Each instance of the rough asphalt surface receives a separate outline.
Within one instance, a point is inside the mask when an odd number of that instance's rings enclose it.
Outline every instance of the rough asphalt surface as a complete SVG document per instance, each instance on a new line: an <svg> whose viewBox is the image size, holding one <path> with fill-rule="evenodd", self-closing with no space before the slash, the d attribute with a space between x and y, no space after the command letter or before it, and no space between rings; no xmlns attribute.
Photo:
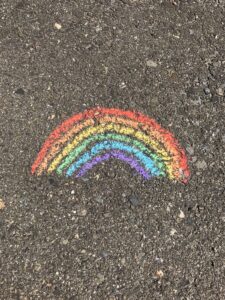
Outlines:
<svg viewBox="0 0 225 300"><path fill-rule="evenodd" d="M225 299L225 168L224 152L225 148L225 2L217 0L168 1L134 0L66 0L0 0L0 7L0 233L0 299L133 299L163 299L212 300ZM115 161L110 161L95 168L82 180L62 179L56 176L39 178L31 176L30 167L44 141L52 130L68 117L85 109L96 105L138 110L157 120L162 126L172 131L187 151L192 176L188 185L173 183L167 179L154 179L146 183L125 164Z"/></svg>

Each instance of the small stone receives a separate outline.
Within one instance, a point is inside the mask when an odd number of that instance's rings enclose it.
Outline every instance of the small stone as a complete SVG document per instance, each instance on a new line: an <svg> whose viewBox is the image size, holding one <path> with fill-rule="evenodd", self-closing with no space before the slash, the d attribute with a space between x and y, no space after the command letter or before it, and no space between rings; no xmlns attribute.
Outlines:
<svg viewBox="0 0 225 300"><path fill-rule="evenodd" d="M204 93L207 95L209 95L211 92L209 88L207 87L205 88L204 89Z"/></svg>
<svg viewBox="0 0 225 300"><path fill-rule="evenodd" d="M102 29L102 27L98 25L95 29L97 33L101 31Z"/></svg>
<svg viewBox="0 0 225 300"><path fill-rule="evenodd" d="M189 154L192 155L194 154L194 151L193 147L189 146L187 146L186 149Z"/></svg>
<svg viewBox="0 0 225 300"><path fill-rule="evenodd" d="M37 263L35 265L35 271L39 272L41 269L41 264Z"/></svg>
<svg viewBox="0 0 225 300"><path fill-rule="evenodd" d="M122 89L126 88L126 83L125 82L121 82L119 86L120 86L121 90Z"/></svg>
<svg viewBox="0 0 225 300"><path fill-rule="evenodd" d="M124 265L126 264L126 259L124 258L121 259L121 264Z"/></svg>
<svg viewBox="0 0 225 300"><path fill-rule="evenodd" d="M103 196L97 196L95 200L97 200L95 201L101 204L105 203L104 202L103 198L101 197Z"/></svg>
<svg viewBox="0 0 225 300"><path fill-rule="evenodd" d="M105 212L104 217L108 218L112 215L110 213L106 213Z"/></svg>
<svg viewBox="0 0 225 300"><path fill-rule="evenodd" d="M53 120L55 118L55 114L53 114L49 116L48 119L49 120Z"/></svg>
<svg viewBox="0 0 225 300"><path fill-rule="evenodd" d="M101 257L105 258L105 259L109 256L109 252L108 252L104 250L100 252Z"/></svg>
<svg viewBox="0 0 225 300"><path fill-rule="evenodd" d="M75 193L75 191L73 189L71 192L71 195L74 195Z"/></svg>
<svg viewBox="0 0 225 300"><path fill-rule="evenodd" d="M157 270L156 275L158 278L162 278L164 275L163 271L161 270Z"/></svg>
<svg viewBox="0 0 225 300"><path fill-rule="evenodd" d="M152 60L148 60L146 63L147 66L152 68L156 68L158 66L157 62L156 62Z"/></svg>
<svg viewBox="0 0 225 300"><path fill-rule="evenodd" d="M131 205L135 206L135 207L139 205L140 202L137 196L133 194L133 195L130 196L129 199L128 199L131 204Z"/></svg>
<svg viewBox="0 0 225 300"><path fill-rule="evenodd" d="M62 25L61 24L56 22L54 25L54 27L58 30L62 29Z"/></svg>
<svg viewBox="0 0 225 300"><path fill-rule="evenodd" d="M66 245L70 242L66 239L63 239L62 242L63 245Z"/></svg>
<svg viewBox="0 0 225 300"><path fill-rule="evenodd" d="M81 180L84 182L88 182L90 180L86 177L81 177Z"/></svg>
<svg viewBox="0 0 225 300"><path fill-rule="evenodd" d="M96 281L95 279L97 285L98 285L102 284L105 280L105 279L104 275L99 273L98 275L97 273L97 276Z"/></svg>
<svg viewBox="0 0 225 300"><path fill-rule="evenodd" d="M224 89L220 87L220 88L217 89L216 92L219 96L224 96Z"/></svg>
<svg viewBox="0 0 225 300"><path fill-rule="evenodd" d="M5 204L3 200L1 198L0 201L0 210L1 210L5 208Z"/></svg>
<svg viewBox="0 0 225 300"><path fill-rule="evenodd" d="M19 88L14 92L19 95L24 95L25 93L25 91L21 88Z"/></svg>
<svg viewBox="0 0 225 300"><path fill-rule="evenodd" d="M93 235L93 239L96 240L97 240L98 236L95 232Z"/></svg>
<svg viewBox="0 0 225 300"><path fill-rule="evenodd" d="M197 169L199 169L203 170L207 169L207 163L203 160L199 161L197 161L196 165Z"/></svg>
<svg viewBox="0 0 225 300"><path fill-rule="evenodd" d="M159 103L159 101L158 97L152 97L150 100L151 104L156 105L160 104Z"/></svg>
<svg viewBox="0 0 225 300"><path fill-rule="evenodd" d="M163 263L163 259L158 257L155 258L155 259L157 263Z"/></svg>
<svg viewBox="0 0 225 300"><path fill-rule="evenodd" d="M185 215L183 211L181 210L180 209L179 217L180 219L184 219L185 217Z"/></svg>
<svg viewBox="0 0 225 300"><path fill-rule="evenodd" d="M192 157L192 161L194 164L197 160L197 157L195 156Z"/></svg>
<svg viewBox="0 0 225 300"><path fill-rule="evenodd" d="M177 230L173 228L172 228L170 232L170 235L173 236L177 233Z"/></svg>
<svg viewBox="0 0 225 300"><path fill-rule="evenodd" d="M78 215L81 216L86 216L87 214L87 210L85 209L80 209L82 210L78 211Z"/></svg>
<svg viewBox="0 0 225 300"><path fill-rule="evenodd" d="M99 174L96 174L94 178L97 180L99 180L100 176Z"/></svg>

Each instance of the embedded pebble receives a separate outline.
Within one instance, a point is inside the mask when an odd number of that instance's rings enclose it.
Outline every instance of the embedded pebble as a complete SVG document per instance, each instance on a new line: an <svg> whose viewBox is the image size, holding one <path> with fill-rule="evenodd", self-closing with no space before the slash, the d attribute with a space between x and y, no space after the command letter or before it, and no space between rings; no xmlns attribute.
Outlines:
<svg viewBox="0 0 225 300"><path fill-rule="evenodd" d="M104 275L99 273L98 275L97 273L97 277L95 281L97 285L98 285L102 284L105 280L105 279Z"/></svg>
<svg viewBox="0 0 225 300"><path fill-rule="evenodd" d="M62 242L63 245L66 245L70 242L66 239L63 239Z"/></svg>
<svg viewBox="0 0 225 300"><path fill-rule="evenodd" d="M80 208L80 210L79 208L77 212L78 216L86 216L87 214L87 210L85 209Z"/></svg>
<svg viewBox="0 0 225 300"><path fill-rule="evenodd" d="M109 252L108 252L104 250L100 252L101 257L106 258L109 256Z"/></svg>
<svg viewBox="0 0 225 300"><path fill-rule="evenodd" d="M192 157L192 162L196 162L197 161L197 157L195 156Z"/></svg>
<svg viewBox="0 0 225 300"><path fill-rule="evenodd" d="M216 92L219 96L224 96L224 89L220 87L220 88L217 89Z"/></svg>
<svg viewBox="0 0 225 300"><path fill-rule="evenodd" d="M102 196L97 196L95 200L97 200L95 201L101 204L105 203L104 202L104 198L103 200Z"/></svg>
<svg viewBox="0 0 225 300"><path fill-rule="evenodd" d="M189 146L187 146L186 149L189 154L192 155L194 154L194 151L193 147Z"/></svg>
<svg viewBox="0 0 225 300"><path fill-rule="evenodd" d="M183 211L181 210L180 209L179 218L184 219L185 217L185 215Z"/></svg>
<svg viewBox="0 0 225 300"><path fill-rule="evenodd" d="M147 66L149 67L156 68L158 66L157 62L156 62L152 60L148 60L146 63Z"/></svg>
<svg viewBox="0 0 225 300"><path fill-rule="evenodd" d="M97 33L101 31L102 29L102 28L99 24L95 29Z"/></svg>
<svg viewBox="0 0 225 300"><path fill-rule="evenodd" d="M49 116L48 119L49 120L53 120L55 118L55 114L53 114Z"/></svg>
<svg viewBox="0 0 225 300"><path fill-rule="evenodd" d="M200 169L205 170L207 167L207 163L203 160L199 161L197 161L196 165L197 169Z"/></svg>
<svg viewBox="0 0 225 300"><path fill-rule="evenodd" d="M35 267L34 268L36 272L39 272L41 269L41 264L40 264L36 262L35 265Z"/></svg>
<svg viewBox="0 0 225 300"><path fill-rule="evenodd" d="M155 260L157 263L163 263L163 259L158 257L156 257Z"/></svg>
<svg viewBox="0 0 225 300"><path fill-rule="evenodd" d="M131 205L136 206L138 206L140 202L137 196L133 194L134 195L131 195L128 199L131 204Z"/></svg>
<svg viewBox="0 0 225 300"><path fill-rule="evenodd" d="M54 25L54 27L58 30L62 29L62 25L56 22Z"/></svg>
<svg viewBox="0 0 225 300"><path fill-rule="evenodd" d="M156 275L158 278L162 278L164 275L163 271L161 270L157 270Z"/></svg>
<svg viewBox="0 0 225 300"><path fill-rule="evenodd" d="M177 230L173 228L172 228L170 232L170 235L173 236L177 233Z"/></svg>
<svg viewBox="0 0 225 300"><path fill-rule="evenodd" d="M207 95L209 95L211 92L209 88L207 87L205 88L204 89L204 93Z"/></svg>
<svg viewBox="0 0 225 300"><path fill-rule="evenodd" d="M105 217L107 218L111 216L111 214L109 213L105 213L104 216Z"/></svg>
<svg viewBox="0 0 225 300"><path fill-rule="evenodd" d="M24 95L25 93L25 91L21 88L19 88L14 92L18 95Z"/></svg>
<svg viewBox="0 0 225 300"><path fill-rule="evenodd" d="M1 198L0 200L0 210L5 208L5 204L3 200Z"/></svg>

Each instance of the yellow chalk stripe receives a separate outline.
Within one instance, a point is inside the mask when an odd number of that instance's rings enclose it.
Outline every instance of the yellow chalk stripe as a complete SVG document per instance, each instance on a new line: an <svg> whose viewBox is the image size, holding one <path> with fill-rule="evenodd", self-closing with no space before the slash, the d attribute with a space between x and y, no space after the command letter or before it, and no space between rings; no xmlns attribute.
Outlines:
<svg viewBox="0 0 225 300"><path fill-rule="evenodd" d="M53 143L47 154L44 158L37 171L37 175L41 175L44 170L47 169L49 162L50 161L60 152L62 145L69 141L69 139L72 139L75 134L79 132L86 127L90 126L95 124L93 119L87 119L89 120L85 120L83 123L79 123L63 135Z"/></svg>
<svg viewBox="0 0 225 300"><path fill-rule="evenodd" d="M145 132L150 139L154 141L154 140L158 142L158 149L164 149L165 151L172 160L173 170L176 168L179 169L179 161L174 160L174 153L170 151L170 148L166 149L164 144L161 139L159 132L151 128L147 125L143 125L142 123L138 123L137 121L130 120L126 118L116 117L118 116L111 116L107 115L97 120L99 124L110 123L120 124L125 125L129 127L129 126L136 129L141 132L143 131L141 130L145 130ZM179 174L176 173L176 176L173 177L179 177ZM175 171L173 171L174 176L175 175Z"/></svg>
<svg viewBox="0 0 225 300"><path fill-rule="evenodd" d="M129 126L136 129L141 132L143 132L140 130L145 130L147 134L152 140L156 140L158 143L158 148L162 147L169 156L171 159L171 154L173 157L173 153L170 153L170 149L166 149L164 144L161 140L160 133L153 129L148 128L150 127L148 126L142 126L144 125L135 121L124 118L119 117L109 116L108 115L99 119L98 121L100 124L109 123L121 124L124 125ZM178 165L176 161L173 161L173 166Z"/></svg>
<svg viewBox="0 0 225 300"><path fill-rule="evenodd" d="M160 146L158 142L153 140L148 136L142 132L128 127L118 125L111 123L107 124L102 124L94 127L90 127L83 131L75 137L73 141L67 145L59 155L54 159L49 167L47 172L50 173L55 170L62 160L65 157L81 142L85 139L92 135L111 131L112 132L116 132L121 134L133 136L137 139L142 141L152 149L164 160L166 165L169 178L173 179L174 177L173 173L173 169L171 165L171 158L164 149Z"/></svg>
<svg viewBox="0 0 225 300"><path fill-rule="evenodd" d="M99 119L99 122L100 124L105 123L109 123L120 124L132 127L136 129L140 129L139 124L138 122L124 118L111 116L106 115L106 116L103 117Z"/></svg>

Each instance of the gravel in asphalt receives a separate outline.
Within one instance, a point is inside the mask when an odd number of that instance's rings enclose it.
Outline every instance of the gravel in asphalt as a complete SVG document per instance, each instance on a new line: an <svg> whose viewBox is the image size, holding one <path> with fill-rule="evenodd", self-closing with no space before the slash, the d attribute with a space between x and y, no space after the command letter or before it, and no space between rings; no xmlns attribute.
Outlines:
<svg viewBox="0 0 225 300"><path fill-rule="evenodd" d="M225 143L224 121L225 117L225 2L215 0L172 1L132 0L66 0L0 0L0 223L0 299L82 299L213 300L225 300L225 210L224 161ZM161 178L144 181L128 166L118 161L112 160L96 167L82 179L69 179L56 176L31 177L30 168L43 142L55 127L74 114L93 106L115 107L139 111L151 117L173 133L187 151L191 173L190 182L185 185Z"/></svg>

